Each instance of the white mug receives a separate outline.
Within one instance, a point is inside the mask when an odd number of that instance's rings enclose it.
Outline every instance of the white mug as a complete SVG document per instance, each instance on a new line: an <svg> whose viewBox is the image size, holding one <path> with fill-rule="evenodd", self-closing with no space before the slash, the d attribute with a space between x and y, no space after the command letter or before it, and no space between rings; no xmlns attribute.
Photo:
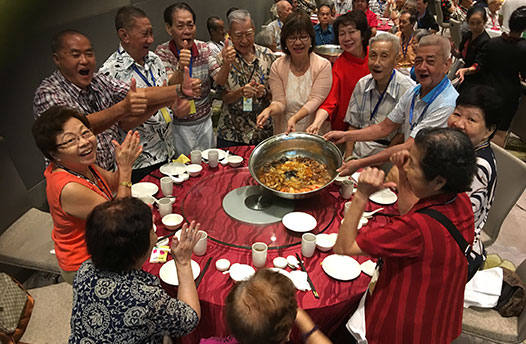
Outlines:
<svg viewBox="0 0 526 344"><path fill-rule="evenodd" d="M194 164L201 164L202 156L201 151L199 150L192 150L190 153L191 159L191 163Z"/></svg>
<svg viewBox="0 0 526 344"><path fill-rule="evenodd" d="M349 180L350 181L345 180L342 185L340 191L342 198L346 199L350 199L352 197L354 190L354 184L353 182Z"/></svg>
<svg viewBox="0 0 526 344"><path fill-rule="evenodd" d="M214 168L215 168L218 166L218 162L219 152L216 150L210 150L208 153L208 161L209 167Z"/></svg>
<svg viewBox="0 0 526 344"><path fill-rule="evenodd" d="M302 255L305 257L312 257L316 248L316 237L314 234L310 233L306 233L302 235L301 248Z"/></svg>
<svg viewBox="0 0 526 344"><path fill-rule="evenodd" d="M163 177L160 179L160 183L162 194L165 196L171 196L173 193L173 182L172 178L168 177Z"/></svg>
<svg viewBox="0 0 526 344"><path fill-rule="evenodd" d="M268 247L265 243L261 242L257 242L252 245L252 258L253 264L254 266L259 268L265 266L267 258L267 255Z"/></svg>
<svg viewBox="0 0 526 344"><path fill-rule="evenodd" d="M198 256L202 256L206 254L207 248L207 238L208 236L206 232L202 230L199 230L198 235L199 233L199 239L197 243L195 245L193 249L194 254Z"/></svg>
<svg viewBox="0 0 526 344"><path fill-rule="evenodd" d="M158 206L160 217L162 218L167 215L172 213L172 206L174 202L174 198L169 198L165 197L158 200Z"/></svg>

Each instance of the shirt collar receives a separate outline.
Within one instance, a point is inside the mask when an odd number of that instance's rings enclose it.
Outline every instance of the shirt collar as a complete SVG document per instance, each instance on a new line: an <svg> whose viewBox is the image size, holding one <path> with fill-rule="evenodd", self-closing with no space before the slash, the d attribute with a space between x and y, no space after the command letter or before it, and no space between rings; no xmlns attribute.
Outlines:
<svg viewBox="0 0 526 344"><path fill-rule="evenodd" d="M436 93L442 91L445 86L443 85L449 81L449 80L446 75L437 86L436 86L425 96L420 99L428 104L430 100L434 98ZM420 94L421 90L421 86L420 84L415 87L414 91L418 94Z"/></svg>
<svg viewBox="0 0 526 344"><path fill-rule="evenodd" d="M417 202L411 210L411 212L414 212L421 209L437 205L442 205L446 203L448 203L452 201L456 198L457 195L452 193L442 193L444 194L440 194L422 199Z"/></svg>
<svg viewBox="0 0 526 344"><path fill-rule="evenodd" d="M387 94L394 98L396 97L395 92L396 79L398 73L395 69L394 72L393 78L389 84L387 88L386 93ZM364 91L367 93L372 91L376 89L376 82L372 76L373 75L369 74L370 78L367 83Z"/></svg>

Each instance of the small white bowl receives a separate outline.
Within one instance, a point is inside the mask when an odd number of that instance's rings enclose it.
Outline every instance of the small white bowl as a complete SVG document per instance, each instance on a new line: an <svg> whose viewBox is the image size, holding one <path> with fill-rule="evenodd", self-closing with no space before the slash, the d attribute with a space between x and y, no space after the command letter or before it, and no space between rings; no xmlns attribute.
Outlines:
<svg viewBox="0 0 526 344"><path fill-rule="evenodd" d="M325 252L326 252L332 249L335 244L335 237L328 234L322 233L316 235L316 246L320 251Z"/></svg>
<svg viewBox="0 0 526 344"><path fill-rule="evenodd" d="M215 266L216 264L216 269L221 272L227 271L230 267L231 264L229 260L224 258L217 260Z"/></svg>
<svg viewBox="0 0 526 344"><path fill-rule="evenodd" d="M172 177L172 180L174 184L178 185L182 184L185 180L183 177L179 176L175 177L176 176Z"/></svg>
<svg viewBox="0 0 526 344"><path fill-rule="evenodd" d="M273 265L277 268L283 269L287 267L288 263L287 264L287 259L283 257L277 257L273 259Z"/></svg>
<svg viewBox="0 0 526 344"><path fill-rule="evenodd" d="M186 171L191 175L189 176L195 177L199 176L203 168L201 165L195 164L191 164L186 167Z"/></svg>
<svg viewBox="0 0 526 344"><path fill-rule="evenodd" d="M179 176L183 179L183 182L189 180L190 177L188 173L184 173Z"/></svg>
<svg viewBox="0 0 526 344"><path fill-rule="evenodd" d="M166 229L169 230L175 230L179 228L183 222L184 219L182 215L176 214L168 214L162 218L162 222Z"/></svg>
<svg viewBox="0 0 526 344"><path fill-rule="evenodd" d="M239 167L241 164L243 160L243 157L232 155L228 157L228 162L231 167Z"/></svg>

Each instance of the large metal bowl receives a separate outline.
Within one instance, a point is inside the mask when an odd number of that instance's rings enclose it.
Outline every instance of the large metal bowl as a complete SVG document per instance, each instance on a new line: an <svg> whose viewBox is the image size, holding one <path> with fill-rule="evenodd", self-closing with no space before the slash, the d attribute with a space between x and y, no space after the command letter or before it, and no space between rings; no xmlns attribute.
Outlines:
<svg viewBox="0 0 526 344"><path fill-rule="evenodd" d="M303 199L312 196L333 182L337 175L336 169L342 165L342 155L338 148L331 142L324 140L323 137L306 133L293 132L288 134L281 134L270 137L259 144L253 151L249 159L249 170L253 178L263 187L279 197L287 199ZM265 163L277 160L283 157L287 157L292 158L297 156L301 156L311 158L325 165L331 177L331 181L319 188L308 192L298 193L293 193L281 192L268 187L259 180L257 173Z"/></svg>
<svg viewBox="0 0 526 344"><path fill-rule="evenodd" d="M314 48L314 52L318 53L317 54L325 56L338 57L343 53L343 50L340 45L331 44L328 44L324 45L319 45Z"/></svg>

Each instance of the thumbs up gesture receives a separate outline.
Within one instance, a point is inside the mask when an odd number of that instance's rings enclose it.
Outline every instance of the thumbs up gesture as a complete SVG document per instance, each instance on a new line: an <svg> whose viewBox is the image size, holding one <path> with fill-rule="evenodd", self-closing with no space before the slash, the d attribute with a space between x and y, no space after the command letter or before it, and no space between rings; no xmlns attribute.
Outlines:
<svg viewBox="0 0 526 344"><path fill-rule="evenodd" d="M182 72L184 69L184 67L188 67L190 66L191 56L191 45L189 41L184 39L182 44L183 46L179 53L179 68Z"/></svg>
<svg viewBox="0 0 526 344"><path fill-rule="evenodd" d="M227 39L221 52L224 63L228 64L232 64L235 60L236 54L236 52L233 46L231 45L230 40Z"/></svg>
<svg viewBox="0 0 526 344"><path fill-rule="evenodd" d="M184 76L182 86L182 91L187 97L196 98L194 97L199 97L201 93L201 80L197 78L191 78L189 74L189 69L188 67L184 67Z"/></svg>
<svg viewBox="0 0 526 344"><path fill-rule="evenodd" d="M143 114L147 107L147 100L145 90L140 88L138 90L136 86L136 81L133 77L130 84L130 88L126 97L124 100L125 105L128 113L130 113L135 116L138 116Z"/></svg>

